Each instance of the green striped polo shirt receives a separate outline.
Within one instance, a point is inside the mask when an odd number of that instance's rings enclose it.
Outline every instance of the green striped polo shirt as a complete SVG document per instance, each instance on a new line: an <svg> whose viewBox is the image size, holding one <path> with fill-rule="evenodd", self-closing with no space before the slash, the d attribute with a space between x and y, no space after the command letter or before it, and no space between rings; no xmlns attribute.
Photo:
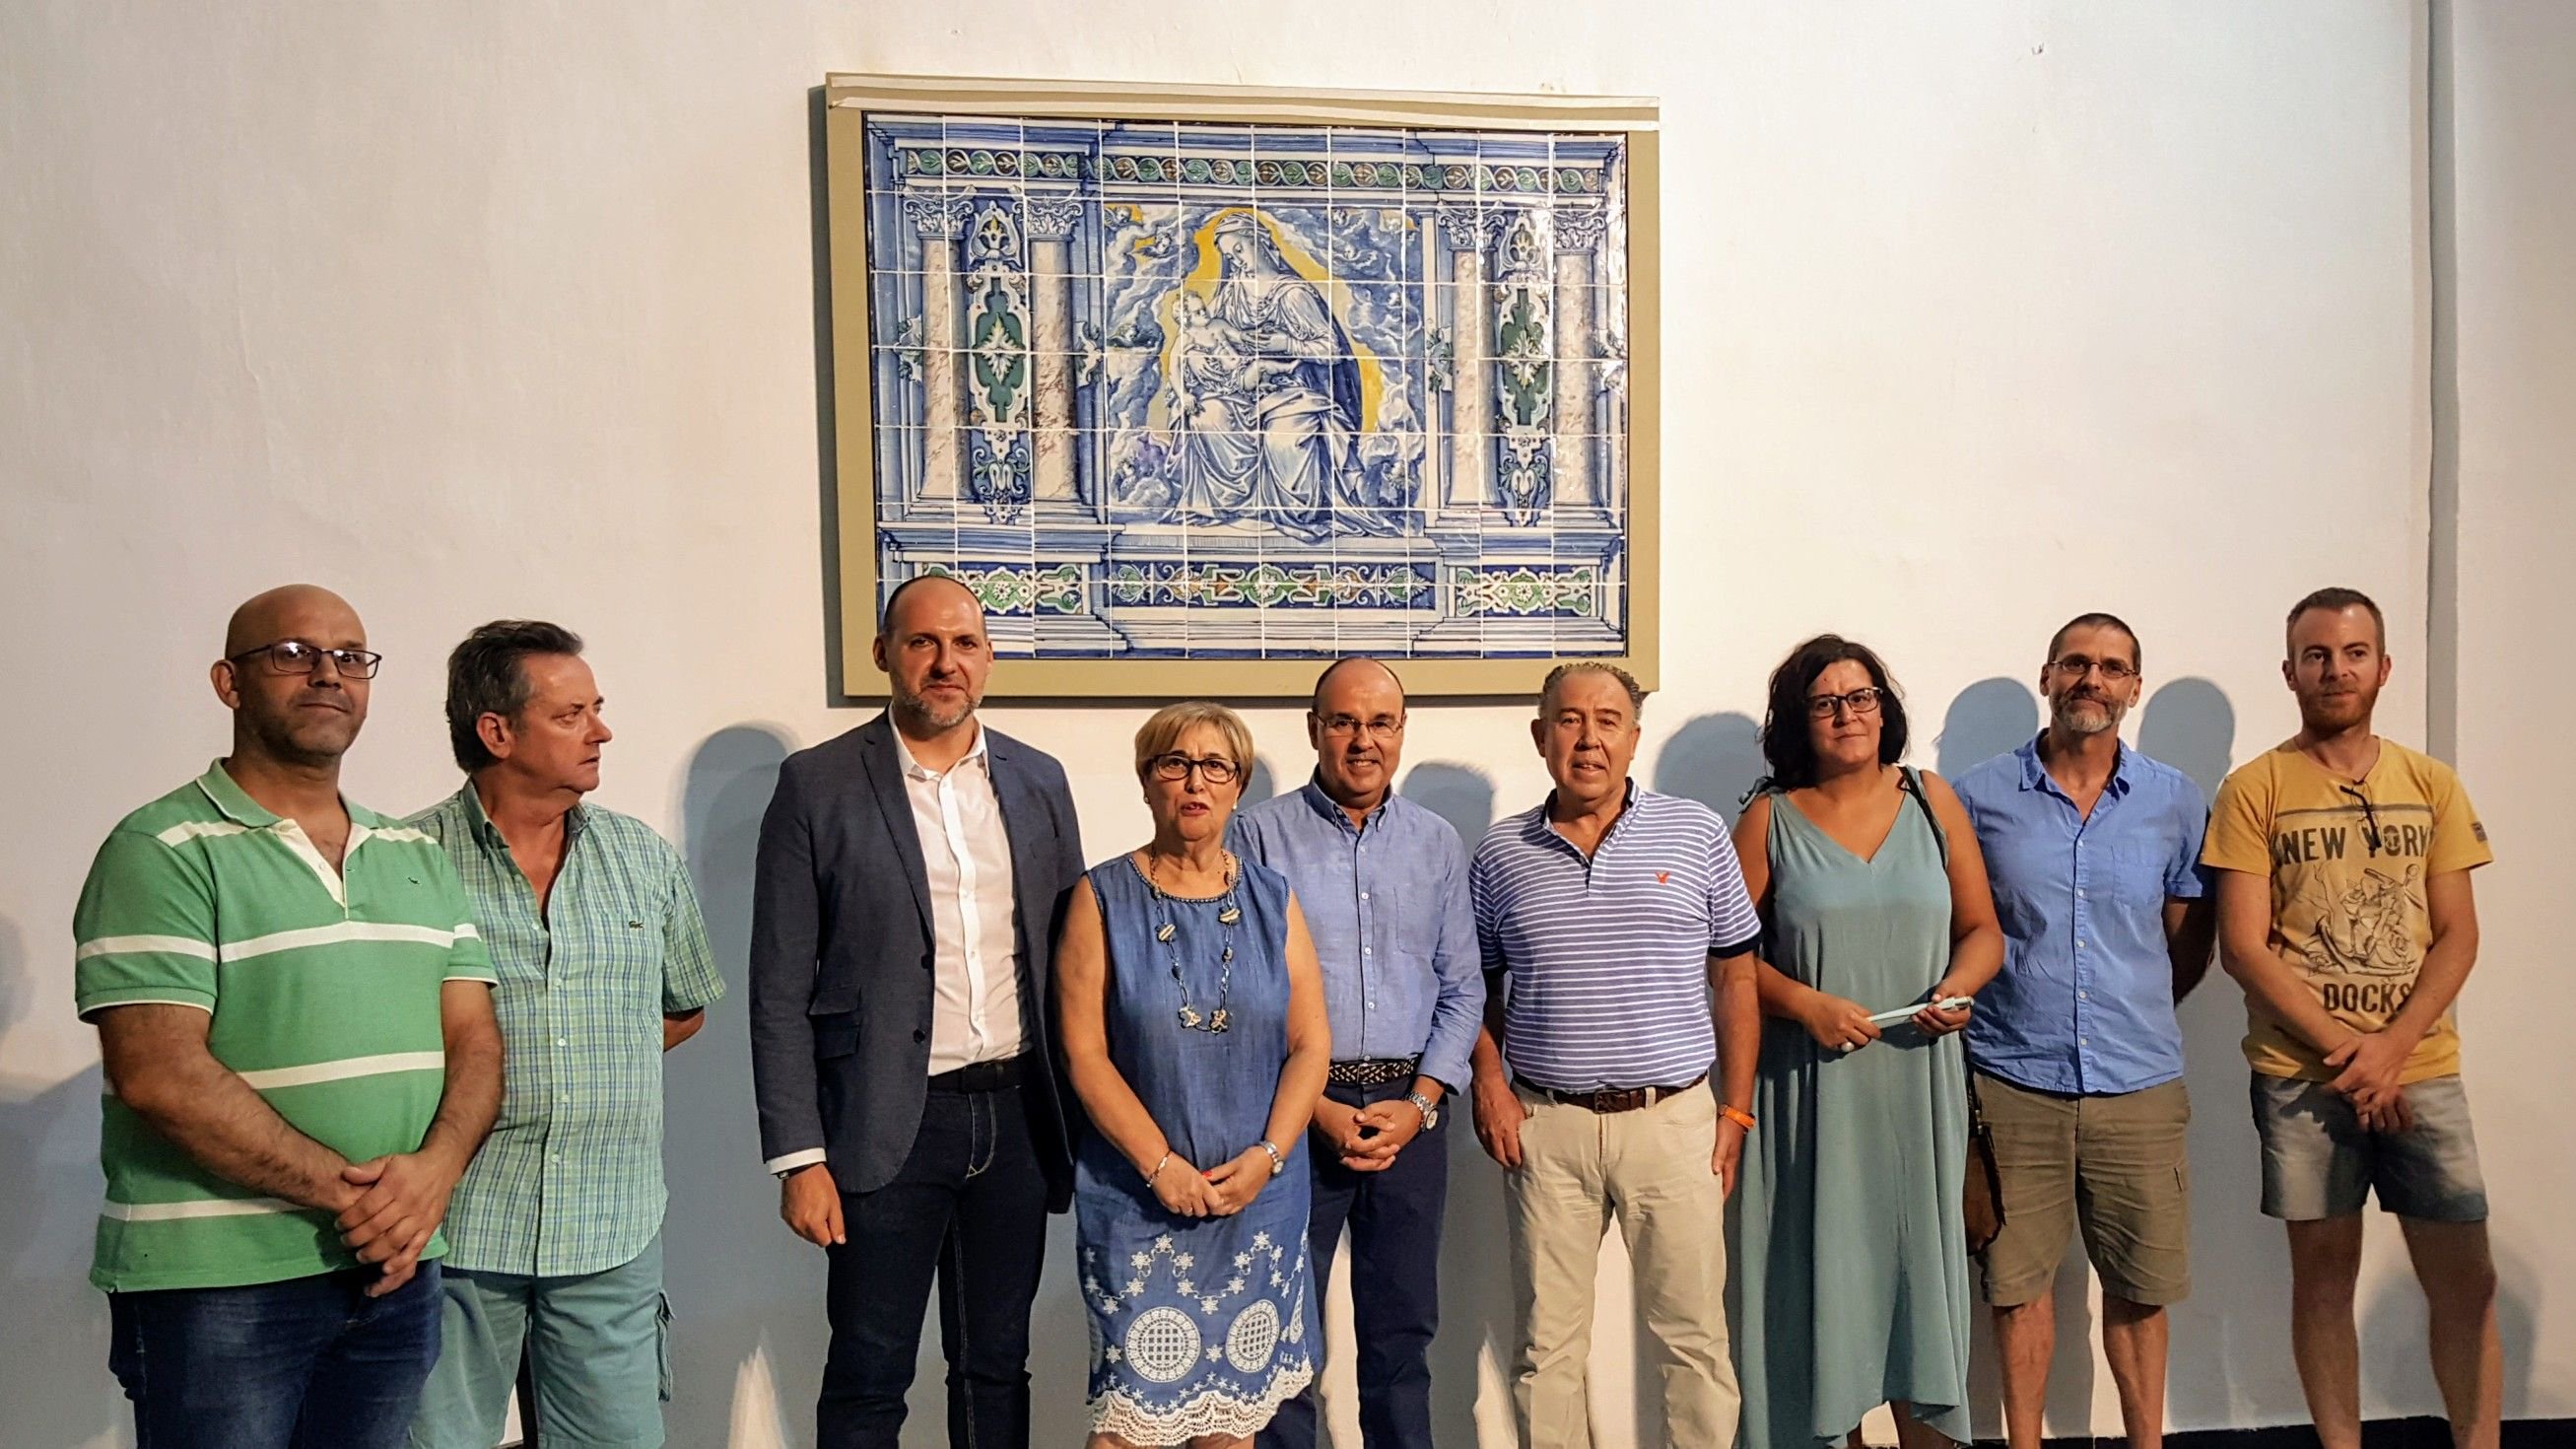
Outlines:
<svg viewBox="0 0 2576 1449"><path fill-rule="evenodd" d="M77 1010L84 1019L121 1004L170 1003L210 1012L209 1050L296 1129L354 1162L419 1148L445 1088L441 988L446 980L494 981L492 966L444 852L424 834L344 800L352 830L337 873L298 826L253 802L217 761L203 776L125 817L96 855L75 914ZM101 1159L107 1181L90 1279L108 1292L244 1285L279 1281L357 1266L328 1213L257 1195L208 1171L111 1095L103 1103ZM444 1238L434 1238L423 1257L444 1255Z"/></svg>

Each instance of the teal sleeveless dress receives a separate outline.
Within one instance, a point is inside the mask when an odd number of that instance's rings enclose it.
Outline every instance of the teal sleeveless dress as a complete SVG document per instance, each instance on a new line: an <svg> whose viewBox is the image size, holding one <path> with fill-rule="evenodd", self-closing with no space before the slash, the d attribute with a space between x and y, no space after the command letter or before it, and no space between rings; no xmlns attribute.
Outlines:
<svg viewBox="0 0 2576 1449"><path fill-rule="evenodd" d="M1731 1215L1729 1304L1743 1400L1742 1449L1804 1449L1841 1440L1877 1404L1909 1401L1919 1419L1963 1444L1971 1438L1967 1402L1970 1296L1961 1207L1968 1121L1961 1035L1930 1039L1909 1023L1886 1028L1882 1039L1849 1053L1825 1051L1795 1022L1766 1018L1749 1136ZM1922 1001L1949 967L1951 900L1942 845L1927 807L1909 797L1874 859L1861 860L1773 792L1767 842L1771 879L1762 957L1786 976L1875 1012Z"/></svg>

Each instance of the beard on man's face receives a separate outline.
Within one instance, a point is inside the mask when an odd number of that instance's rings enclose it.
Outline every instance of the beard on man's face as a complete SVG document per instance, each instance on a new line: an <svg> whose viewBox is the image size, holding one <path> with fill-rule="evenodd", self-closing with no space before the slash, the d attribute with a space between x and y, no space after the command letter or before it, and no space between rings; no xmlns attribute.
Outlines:
<svg viewBox="0 0 2576 1449"><path fill-rule="evenodd" d="M2336 727L2347 727L2373 714L2378 688L2365 684L2357 684L2349 687L2337 686L2331 688L2321 685L2299 691L2299 701L2303 718L2314 723Z"/></svg>
<svg viewBox="0 0 2576 1449"><path fill-rule="evenodd" d="M2052 700L2052 719L2062 728L2074 734L2090 736L2117 729L2125 715L2125 707L2116 705L2106 698L2077 691L2070 691Z"/></svg>
<svg viewBox="0 0 2576 1449"><path fill-rule="evenodd" d="M898 713L938 730L954 728L972 715L980 701L960 683L954 693L917 693L899 684L893 689L893 702Z"/></svg>

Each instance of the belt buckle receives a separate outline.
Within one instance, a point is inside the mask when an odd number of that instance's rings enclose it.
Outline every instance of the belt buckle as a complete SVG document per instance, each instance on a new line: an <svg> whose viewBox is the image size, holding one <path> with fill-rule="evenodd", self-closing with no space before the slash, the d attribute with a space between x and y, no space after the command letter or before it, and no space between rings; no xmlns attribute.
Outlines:
<svg viewBox="0 0 2576 1449"><path fill-rule="evenodd" d="M1328 1081L1340 1085L1365 1088L1408 1080L1417 1073L1418 1059L1354 1059L1333 1063L1328 1070Z"/></svg>
<svg viewBox="0 0 2576 1449"><path fill-rule="evenodd" d="M1582 1103L1595 1113L1601 1115L1612 1115L1641 1110L1652 1105L1657 1088L1652 1086L1618 1089L1599 1089L1583 1096Z"/></svg>

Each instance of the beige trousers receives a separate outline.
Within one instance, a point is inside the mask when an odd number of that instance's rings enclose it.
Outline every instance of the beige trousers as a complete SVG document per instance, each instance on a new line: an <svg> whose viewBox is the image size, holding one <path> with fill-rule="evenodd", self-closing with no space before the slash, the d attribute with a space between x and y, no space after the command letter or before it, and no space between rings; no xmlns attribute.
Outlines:
<svg viewBox="0 0 2576 1449"><path fill-rule="evenodd" d="M1724 1448L1736 1437L1739 1402L1722 1305L1725 1274L1722 1182L1711 1170L1716 1120L1714 1095L1704 1084L1638 1111L1605 1115L1520 1092L1529 1116L1521 1129L1522 1167L1506 1176L1519 1331L1513 1395L1523 1443L1531 1449L1582 1449L1590 1443L1586 1383L1599 1249L1610 1223L1617 1222L1633 1263L1636 1305L1649 1333L1638 1354L1655 1369L1661 1385L1668 1444Z"/></svg>

